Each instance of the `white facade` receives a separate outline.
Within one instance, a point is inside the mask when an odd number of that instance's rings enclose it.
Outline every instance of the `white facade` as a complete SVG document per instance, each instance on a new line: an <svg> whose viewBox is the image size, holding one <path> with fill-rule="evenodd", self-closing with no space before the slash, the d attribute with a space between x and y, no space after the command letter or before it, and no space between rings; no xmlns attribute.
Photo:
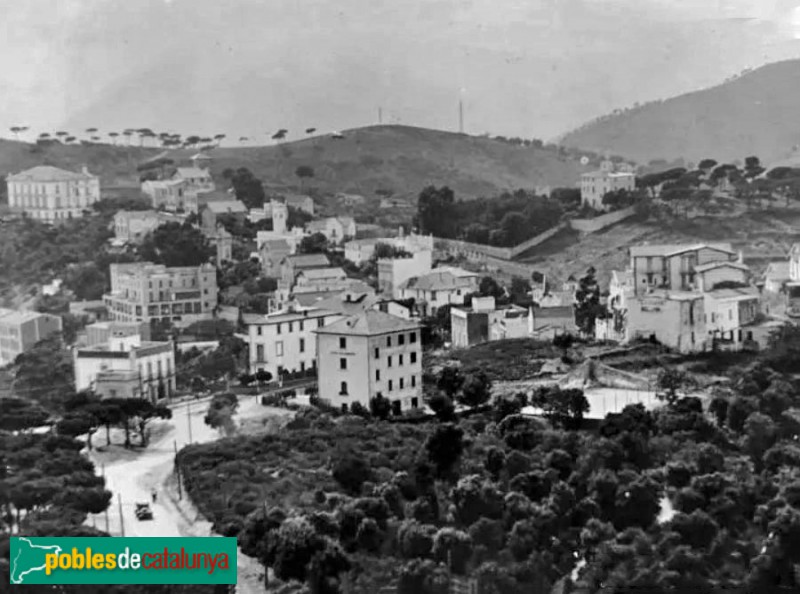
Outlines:
<svg viewBox="0 0 800 594"><path fill-rule="evenodd" d="M171 397L175 391L175 362L174 349L171 342L143 342L138 334L133 336L115 337L105 344L73 349L73 358L76 391L98 389L98 379L110 378L109 385L118 385L119 393L112 387L101 395L107 397L139 397L148 398L154 401Z"/></svg>
<svg viewBox="0 0 800 594"><path fill-rule="evenodd" d="M311 221L306 226L306 233L310 235L317 233L323 234L330 243L339 243L356 236L356 222L350 217L327 217L329 218Z"/></svg>
<svg viewBox="0 0 800 594"><path fill-rule="evenodd" d="M318 344L319 394L321 399L338 408L349 410L356 401L368 409L371 399L379 394L389 400L395 415L422 405L422 354L420 325L412 321L396 317L384 312L369 310L340 320L316 331Z"/></svg>
<svg viewBox="0 0 800 594"><path fill-rule="evenodd" d="M379 238L359 239L346 242L344 247L345 251L345 258L353 263L360 264L368 260L373 256L377 244L386 244L405 251L412 254L423 251L434 251L434 243L432 234L427 236L414 234L404 235L401 228L401 232L398 237L388 238Z"/></svg>
<svg viewBox="0 0 800 594"><path fill-rule="evenodd" d="M111 292L103 296L111 319L119 321L151 321L156 320L184 325L200 320L211 318L217 305L217 293L216 270L213 265L207 264L196 267L167 267L147 262L125 264L110 264Z"/></svg>
<svg viewBox="0 0 800 594"><path fill-rule="evenodd" d="M414 254L409 258L379 259L377 263L378 273L378 287L383 294L395 298L400 298L401 292L399 286L412 277L423 275L431 271L433 258L431 250L423 250Z"/></svg>
<svg viewBox="0 0 800 594"><path fill-rule="evenodd" d="M633 191L635 188L635 174L626 172L597 171L581 175L581 196L582 204L590 206L597 210L607 210L608 207L602 203L603 198L607 193L620 190Z"/></svg>
<svg viewBox="0 0 800 594"><path fill-rule="evenodd" d="M17 174L7 175L7 187L8 203L11 208L20 210L32 218L49 223L53 223L83 216L83 212L91 209L92 205L100 200L100 184L98 176L91 174L85 166L80 173L73 172L50 166L38 166Z"/></svg>
<svg viewBox="0 0 800 594"><path fill-rule="evenodd" d="M247 328L246 340L248 344L250 374L262 370L269 372L275 380L282 376L284 372L297 373L312 373L317 367L317 345L314 331L343 317L337 313L312 307L305 308L290 304L287 308L279 312L266 315L244 314L243 321Z"/></svg>
<svg viewBox="0 0 800 594"><path fill-rule="evenodd" d="M424 316L433 316L440 307L448 305L463 305L468 294L476 292L479 286L479 278L477 274L452 268L436 268L426 274L409 278L400 285L398 299L414 299L418 309Z"/></svg>
<svg viewBox="0 0 800 594"><path fill-rule="evenodd" d="M759 296L756 289L722 289L705 294L705 321L708 334L711 340L716 341L722 346L734 350L740 349L745 341L752 338L752 332L747 331L747 327L755 322L759 312Z"/></svg>

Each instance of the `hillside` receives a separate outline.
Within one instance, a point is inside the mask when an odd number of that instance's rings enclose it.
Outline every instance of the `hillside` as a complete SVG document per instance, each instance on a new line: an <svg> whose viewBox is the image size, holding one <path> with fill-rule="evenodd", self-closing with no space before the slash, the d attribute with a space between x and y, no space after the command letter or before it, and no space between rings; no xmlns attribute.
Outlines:
<svg viewBox="0 0 800 594"><path fill-rule="evenodd" d="M800 121L796 116L796 97L800 91L800 60L791 60L764 66L715 87L648 104L605 117L566 134L560 141L565 146L622 155L644 164L653 159L672 159L681 157L694 162L707 157L729 161L756 154L766 163L787 158L800 143Z"/></svg>
<svg viewBox="0 0 800 594"><path fill-rule="evenodd" d="M392 190L398 196L416 196L425 185L450 185L458 197L492 195L501 191L540 186L574 186L582 169L578 163L551 150L518 146L492 139L404 126L373 126L345 131L343 140L322 136L266 147L223 147L210 150L212 172L218 176L225 168L247 167L269 187L299 187L300 183L295 174L297 167L303 165L313 167L315 176L305 183L321 192L350 192L373 197L376 189ZM77 168L85 162L108 183L121 178L136 180L135 168L138 163L161 153L160 149L103 145L89 146L56 146L41 150L23 143L4 141L0 143L0 175L41 163ZM183 161L198 151L190 149L179 149L166 152L176 162Z"/></svg>
<svg viewBox="0 0 800 594"><path fill-rule="evenodd" d="M706 241L730 242L735 250L742 250L746 264L757 274L762 274L770 261L787 259L791 244L800 241L800 210L783 208L749 213L745 216L717 217L699 216L691 219L653 220L646 222L631 220L613 226L599 233L583 236L571 231L565 231L537 247L525 261L556 281L563 281L570 274L581 275L591 266L596 267L602 287L607 287L611 271L626 268L628 261L628 247L646 243L657 244L693 243Z"/></svg>
<svg viewBox="0 0 800 594"><path fill-rule="evenodd" d="M66 145L56 144L42 146L21 142L0 139L0 177L39 165L52 165L76 171L86 164L91 172L100 175L102 184L106 186L112 186L138 184L137 163L157 153L157 149L134 146L115 146L104 144L80 145Z"/></svg>

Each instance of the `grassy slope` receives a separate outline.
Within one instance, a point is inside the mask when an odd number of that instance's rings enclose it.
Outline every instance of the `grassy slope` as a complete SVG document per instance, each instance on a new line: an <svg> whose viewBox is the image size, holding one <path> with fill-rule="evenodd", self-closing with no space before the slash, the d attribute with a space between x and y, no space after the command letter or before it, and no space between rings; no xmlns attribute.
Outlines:
<svg viewBox="0 0 800 594"><path fill-rule="evenodd" d="M785 158L800 141L800 124L796 117L796 97L800 87L800 59L765 66L716 87L649 104L607 118L566 134L562 140L563 145L599 151L608 151L644 162L656 158L684 158L693 161L708 157L729 161L755 154L768 163Z"/></svg>
<svg viewBox="0 0 800 594"><path fill-rule="evenodd" d="M371 197L377 188L393 189L399 196L415 196L427 184L450 185L460 197L490 195L506 189L533 188L538 185L573 186L581 170L580 165L551 151L527 147L518 147L494 140L406 126L373 126L346 132L345 140L336 140L330 137L319 137L266 147L228 147L211 150L212 171L217 174L227 167L248 167L270 187L298 186L299 181L294 172L300 164L314 167L316 176L310 184L323 192L352 192ZM138 163L163 151L156 149L100 145L94 146L52 147L37 153L32 145L0 140L0 175L45 163L75 169L86 163L103 177L104 182L116 184L123 180L136 180L135 168ZM183 162L197 151L188 149L169 152L175 162Z"/></svg>
<svg viewBox="0 0 800 594"><path fill-rule="evenodd" d="M564 232L538 247L526 260L555 280L563 280L570 274L580 275L590 266L597 268L602 287L606 287L612 270L625 268L628 261L628 247L645 243L688 243L702 241L731 242L735 249L743 251L746 263L757 273L763 272L768 262L786 258L792 243L800 240L800 210L775 209L726 218L699 217L688 220L683 219L653 222L624 222L597 233L581 237L573 232Z"/></svg>
<svg viewBox="0 0 800 594"><path fill-rule="evenodd" d="M84 146L80 145L53 145L42 147L26 143L0 139L0 177L39 165L52 165L79 172L82 165L87 165L92 173L100 174L103 185L123 185L138 184L137 163L157 153L156 149L133 146L129 147L100 144Z"/></svg>

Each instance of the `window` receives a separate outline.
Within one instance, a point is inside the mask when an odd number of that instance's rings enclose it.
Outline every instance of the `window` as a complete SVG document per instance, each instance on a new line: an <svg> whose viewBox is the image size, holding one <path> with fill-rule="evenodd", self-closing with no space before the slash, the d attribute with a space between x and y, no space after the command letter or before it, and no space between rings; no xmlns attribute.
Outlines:
<svg viewBox="0 0 800 594"><path fill-rule="evenodd" d="M301 319L301 321L299 321L299 331L304 331L304 323Z"/></svg>
<svg viewBox="0 0 800 594"><path fill-rule="evenodd" d="M405 355L401 354L399 356L399 363L398 363L401 367L404 363L404 356Z"/></svg>
<svg viewBox="0 0 800 594"><path fill-rule="evenodd" d="M394 381L390 380L388 382L388 391L390 391L390 393L393 389L393 382Z"/></svg>
<svg viewBox="0 0 800 594"><path fill-rule="evenodd" d="M389 356L387 358L387 363L388 367L392 367L392 358L393 357Z"/></svg>
<svg viewBox="0 0 800 594"><path fill-rule="evenodd" d="M380 381L380 370L376 370L375 375L375 379L376 381Z"/></svg>
<svg viewBox="0 0 800 594"><path fill-rule="evenodd" d="M411 344L416 343L417 337L417 336L415 332L411 332L409 336L410 342Z"/></svg>
<svg viewBox="0 0 800 594"><path fill-rule="evenodd" d="M435 302L437 300L436 291L431 291L431 296L430 300L433 302Z"/></svg>
<svg viewBox="0 0 800 594"><path fill-rule="evenodd" d="M280 323L278 324L277 325L277 329L276 331L279 336L282 332L282 328Z"/></svg>
<svg viewBox="0 0 800 594"><path fill-rule="evenodd" d="M340 395L348 395L348 387L347 382L343 381L340 385Z"/></svg>
<svg viewBox="0 0 800 594"><path fill-rule="evenodd" d="M304 353L305 351L305 340L304 338L300 338L299 341L299 351L300 353Z"/></svg>
<svg viewBox="0 0 800 594"><path fill-rule="evenodd" d="M320 317L322 318L318 318L317 322L317 326L318 328L322 328L324 325L324 317Z"/></svg>
<svg viewBox="0 0 800 594"><path fill-rule="evenodd" d="M405 379L401 378L399 380L399 388L402 390L404 387L404 380Z"/></svg>
<svg viewBox="0 0 800 594"><path fill-rule="evenodd" d="M346 337L339 337L339 347L342 351L343 350L347 348L347 344Z"/></svg>
<svg viewBox="0 0 800 594"><path fill-rule="evenodd" d="M388 336L386 340L386 344L387 348L390 348L392 345L391 336Z"/></svg>
<svg viewBox="0 0 800 594"><path fill-rule="evenodd" d="M290 322L288 324L288 331L290 334L293 330L293 324L294 323Z"/></svg>
<svg viewBox="0 0 800 594"><path fill-rule="evenodd" d="M416 387L416 376L411 376L411 388Z"/></svg>
<svg viewBox="0 0 800 594"><path fill-rule="evenodd" d="M398 345L402 345L401 346L405 344L405 337L403 334L399 334L398 337Z"/></svg>
<svg viewBox="0 0 800 594"><path fill-rule="evenodd" d="M276 355L280 357L281 355L282 357L284 353L283 348L283 342L278 340L275 344L276 348Z"/></svg>
<svg viewBox="0 0 800 594"><path fill-rule="evenodd" d="M380 357L380 352L379 348L376 347L374 350L374 357L375 359L379 359Z"/></svg>
<svg viewBox="0 0 800 594"><path fill-rule="evenodd" d="M257 335L261 336L262 334L262 328L261 326L257 326Z"/></svg>
<svg viewBox="0 0 800 594"><path fill-rule="evenodd" d="M410 361L412 364L417 362L417 354L416 352L412 352L410 355Z"/></svg>
<svg viewBox="0 0 800 594"><path fill-rule="evenodd" d="M347 368L347 359L345 358L340 358L339 361L340 369L342 370L346 370Z"/></svg>

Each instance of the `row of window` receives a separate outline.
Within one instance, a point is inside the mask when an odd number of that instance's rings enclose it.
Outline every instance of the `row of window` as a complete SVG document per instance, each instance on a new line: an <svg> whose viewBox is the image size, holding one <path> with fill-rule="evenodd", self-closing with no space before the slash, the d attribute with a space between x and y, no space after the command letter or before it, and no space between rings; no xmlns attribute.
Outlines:
<svg viewBox="0 0 800 594"><path fill-rule="evenodd" d="M405 345L406 337L405 333L396 335L397 341L397 346L401 346ZM347 350L347 338L343 336L339 338L339 350ZM408 336L408 341L412 344L417 342L417 332L411 332ZM393 345L392 336L386 336L386 347L390 349ZM374 350L374 356L376 359L380 358L380 350L377 346Z"/></svg>
<svg viewBox="0 0 800 594"><path fill-rule="evenodd" d="M349 395L348 388L348 384L345 380L340 383L340 387L339 396L345 396ZM416 376L411 375L409 384L411 388L415 388L417 384L417 380ZM405 378L399 378L398 383L398 389L402 390L406 387ZM388 392L392 392L394 389L394 381L389 379L387 389L388 387Z"/></svg>
<svg viewBox="0 0 800 594"><path fill-rule="evenodd" d="M261 362L266 362L265 355L264 345L256 345L256 361ZM284 354L284 341L275 341L275 355L281 358ZM306 349L306 338L299 338L298 349L299 353L305 353Z"/></svg>
<svg viewBox="0 0 800 594"><path fill-rule="evenodd" d="M287 333L292 333L297 326L298 332L303 332L305 328L304 320L298 320L295 327L295 322L288 322L286 325L287 329ZM325 324L325 317L319 317L316 322L317 328L322 328ZM276 326L276 333L279 335L283 333L284 324L279 322ZM256 334L260 337L263 333L263 326L259 325L256 328Z"/></svg>
<svg viewBox="0 0 800 594"><path fill-rule="evenodd" d="M409 363L414 365L417 361L417 352L410 352L409 355ZM347 358L342 357L339 361L340 364L339 367L342 371L347 369ZM405 359L404 353L397 356L398 366L404 365ZM389 355L387 358L387 367L391 368L393 365L393 356Z"/></svg>

